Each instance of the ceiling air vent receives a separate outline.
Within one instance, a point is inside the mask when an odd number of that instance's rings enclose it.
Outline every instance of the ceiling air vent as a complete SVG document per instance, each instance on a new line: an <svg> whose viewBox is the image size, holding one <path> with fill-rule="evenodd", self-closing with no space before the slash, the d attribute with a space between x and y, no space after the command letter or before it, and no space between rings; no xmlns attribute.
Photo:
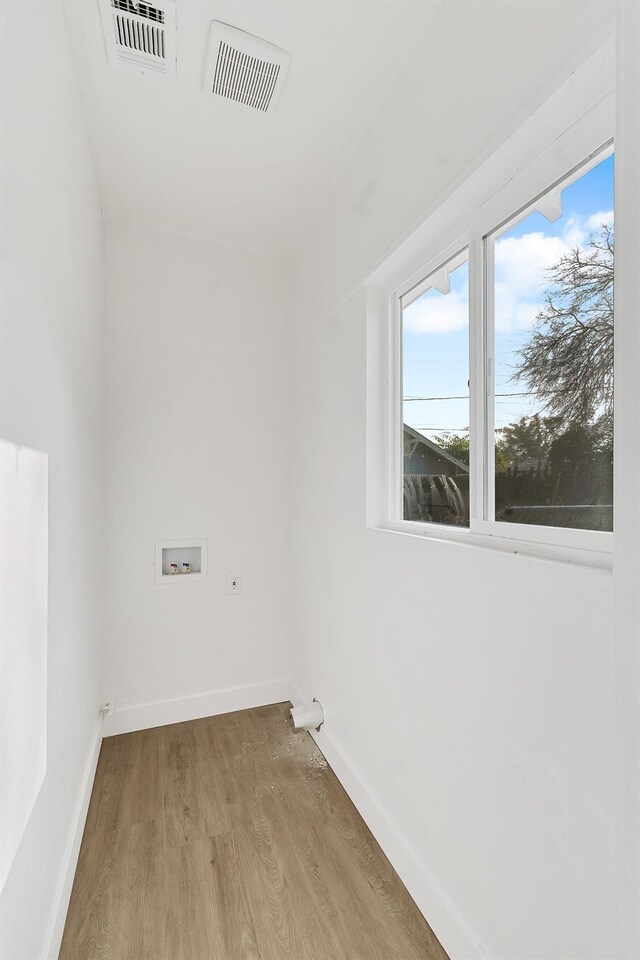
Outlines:
<svg viewBox="0 0 640 960"><path fill-rule="evenodd" d="M273 110L281 94L292 57L286 51L257 37L218 21L213 21L210 28L209 43L205 68L204 85L205 91L214 95L258 110L265 113Z"/></svg>
<svg viewBox="0 0 640 960"><path fill-rule="evenodd" d="M142 75L155 75L174 81L176 66L176 29L175 6L173 0L154 0L148 3L141 0L99 0L109 63L113 67Z"/></svg>

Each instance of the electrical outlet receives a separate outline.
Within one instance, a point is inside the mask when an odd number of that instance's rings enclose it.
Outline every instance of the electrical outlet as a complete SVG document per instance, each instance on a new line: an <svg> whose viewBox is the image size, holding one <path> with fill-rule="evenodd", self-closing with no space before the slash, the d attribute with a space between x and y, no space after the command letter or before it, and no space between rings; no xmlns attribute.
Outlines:
<svg viewBox="0 0 640 960"><path fill-rule="evenodd" d="M230 571L227 575L227 595L237 595L242 593L242 582L241 573Z"/></svg>

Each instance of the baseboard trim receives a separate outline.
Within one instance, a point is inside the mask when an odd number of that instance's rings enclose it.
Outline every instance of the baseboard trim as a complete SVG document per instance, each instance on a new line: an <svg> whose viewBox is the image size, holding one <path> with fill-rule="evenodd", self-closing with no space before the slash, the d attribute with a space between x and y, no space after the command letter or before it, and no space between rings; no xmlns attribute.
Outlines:
<svg viewBox="0 0 640 960"><path fill-rule="evenodd" d="M242 710L290 700L293 690L290 679L278 679L263 683L223 689L190 696L121 707L115 710L113 716L105 720L103 730L104 737L120 734Z"/></svg>
<svg viewBox="0 0 640 960"><path fill-rule="evenodd" d="M53 902L52 916L49 935L45 941L47 945L45 956L48 960L57 960L59 953L76 870L77 864L102 741L102 717L94 731L67 840L57 887Z"/></svg>
<svg viewBox="0 0 640 960"><path fill-rule="evenodd" d="M330 714L321 731L311 733L327 761L368 826L447 953L452 960L489 960L489 955L425 865L415 854L410 843L368 784L351 758L331 731ZM298 686L292 682L292 704L298 705L311 699L302 695Z"/></svg>

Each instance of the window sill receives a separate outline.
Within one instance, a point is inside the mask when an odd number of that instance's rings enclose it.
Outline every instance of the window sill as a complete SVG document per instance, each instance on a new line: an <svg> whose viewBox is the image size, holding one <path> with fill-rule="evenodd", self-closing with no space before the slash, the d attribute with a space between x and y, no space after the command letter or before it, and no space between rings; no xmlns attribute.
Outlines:
<svg viewBox="0 0 640 960"><path fill-rule="evenodd" d="M469 549L502 553L527 560L581 568L607 575L611 575L613 559L611 552L584 549L505 538L490 534L473 532L468 529L456 528L447 529L435 524L420 523L411 521L387 521L386 523L370 525L370 529L388 533L393 533Z"/></svg>

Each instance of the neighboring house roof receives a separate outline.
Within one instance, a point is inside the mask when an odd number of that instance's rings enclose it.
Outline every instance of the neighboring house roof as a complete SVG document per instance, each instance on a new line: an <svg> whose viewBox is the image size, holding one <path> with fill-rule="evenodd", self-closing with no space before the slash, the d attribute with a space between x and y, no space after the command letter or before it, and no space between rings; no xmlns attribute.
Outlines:
<svg viewBox="0 0 640 960"><path fill-rule="evenodd" d="M469 466L453 456L441 447L436 444L414 429L406 424L403 424L404 429L404 433L434 452L439 456L455 465L459 470L465 473L469 473Z"/></svg>

